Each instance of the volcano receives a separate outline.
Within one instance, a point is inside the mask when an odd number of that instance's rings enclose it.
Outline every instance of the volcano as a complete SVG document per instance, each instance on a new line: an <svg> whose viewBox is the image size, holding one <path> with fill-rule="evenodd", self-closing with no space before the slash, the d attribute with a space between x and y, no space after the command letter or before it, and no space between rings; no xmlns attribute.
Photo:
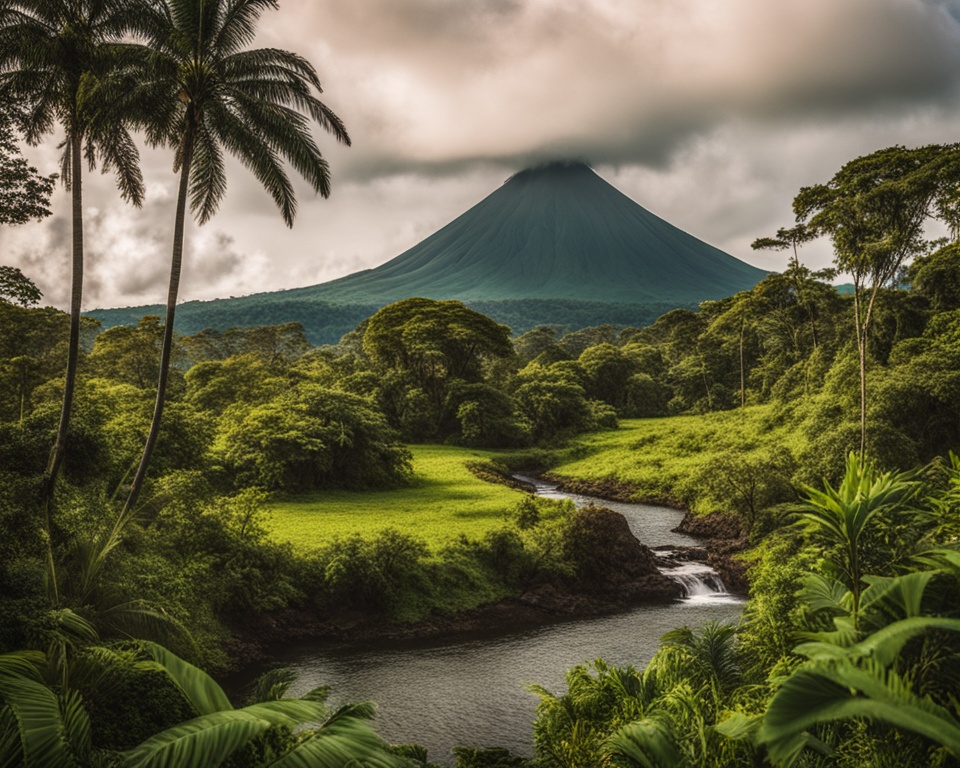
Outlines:
<svg viewBox="0 0 960 768"><path fill-rule="evenodd" d="M765 273L680 230L634 202L582 163L554 163L520 172L478 204L416 246L381 266L304 290L328 300L389 302L413 296L466 301L498 301L514 299L558 299L621 303L672 302L683 304L722 298L755 285Z"/></svg>
<svg viewBox="0 0 960 768"><path fill-rule="evenodd" d="M581 162L559 162L531 168L514 175L492 194L419 244L378 267L315 286L209 302L188 302L178 309L178 324L182 331L301 321L314 341L335 341L333 334L388 303L410 297L460 300L510 325L516 334L536 324L551 323L571 328L603 323L642 324L675 307L694 307L703 300L722 298L754 286L765 273L682 231L631 200ZM134 321L156 307L98 311L90 312L108 325Z"/></svg>

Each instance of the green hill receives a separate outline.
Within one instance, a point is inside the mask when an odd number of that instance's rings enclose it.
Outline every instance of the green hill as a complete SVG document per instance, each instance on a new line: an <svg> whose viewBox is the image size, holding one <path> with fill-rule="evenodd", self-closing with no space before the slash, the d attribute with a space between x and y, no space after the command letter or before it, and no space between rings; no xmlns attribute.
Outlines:
<svg viewBox="0 0 960 768"><path fill-rule="evenodd" d="M212 302L188 302L178 309L178 324L185 333L205 328L301 321L314 341L331 342L381 306L411 296L460 300L508 324L518 333L543 322L572 328L604 323L643 324L670 308L695 305L704 300L721 298L753 286L765 273L676 228L628 198L582 163L554 163L520 172L471 209L417 245L383 265L319 285ZM89 313L109 325L134 321L146 313L157 313L160 307L143 307L120 310L99 310Z"/></svg>

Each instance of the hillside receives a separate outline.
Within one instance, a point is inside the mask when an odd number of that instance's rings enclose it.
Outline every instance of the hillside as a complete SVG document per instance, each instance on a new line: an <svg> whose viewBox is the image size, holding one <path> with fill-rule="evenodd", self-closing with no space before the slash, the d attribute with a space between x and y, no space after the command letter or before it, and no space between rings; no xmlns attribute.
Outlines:
<svg viewBox="0 0 960 768"><path fill-rule="evenodd" d="M628 198L582 163L555 163L519 172L481 202L408 251L378 267L315 286L211 302L188 302L177 313L185 333L211 327L301 321L314 341L332 341L380 306L411 296L461 300L522 331L541 323L556 323L570 328L603 323L641 324L676 306L694 306L705 299L716 299L752 287L765 273L678 229ZM130 322L159 307L142 307L123 310L98 310L90 313L108 325Z"/></svg>

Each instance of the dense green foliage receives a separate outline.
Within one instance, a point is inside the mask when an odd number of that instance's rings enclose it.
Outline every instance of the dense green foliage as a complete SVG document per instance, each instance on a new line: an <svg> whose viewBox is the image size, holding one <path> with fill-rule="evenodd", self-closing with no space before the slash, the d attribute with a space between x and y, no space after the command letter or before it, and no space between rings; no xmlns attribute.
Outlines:
<svg viewBox="0 0 960 768"><path fill-rule="evenodd" d="M626 354L636 344L660 367L654 380L673 391L663 411L736 409L706 414L694 423L630 423L618 434L591 436L562 456L554 470L648 498L669 499L705 511L734 511L754 538L750 599L741 626L669 633L645 671L609 668L601 662L571 671L564 695L538 689L541 700L535 730L539 765L696 766L771 765L831 766L958 765L960 753L956 691L960 657L960 615L954 598L960 565L956 549L960 461L947 451L960 443L954 409L956 371L954 244L924 243L920 226L928 215L940 216L954 230L953 196L955 148L928 147L915 152L894 148L850 163L827 185L802 191L794 205L799 219L809 223L757 242L757 247L794 248L819 233L833 236L839 267L854 273L853 294L840 297L802 266L795 251L789 269L728 300L701 305L699 312L672 311L645 329L621 331L616 343ZM540 333L526 345L540 355L563 356L555 341ZM611 349L579 353L615 363ZM925 464L923 471L899 472L898 467ZM922 253L904 274L905 259ZM867 446L868 454L846 453Z"/></svg>
<svg viewBox="0 0 960 768"><path fill-rule="evenodd" d="M294 290L207 301L189 301L178 306L176 326L181 334L192 335L211 328L226 329L281 325L291 323L301 324L312 345L335 344L363 320L372 315L386 304L339 303L332 298L325 300L302 297L298 288ZM500 301L464 301L466 305L509 327L518 335L539 326L551 326L566 332L611 322L619 326L635 326L648 324L665 312L675 307L674 303L652 302L642 304L595 302L572 300L516 299ZM133 307L91 310L87 314L107 327L136 324L142 316L162 313L162 304ZM690 303L686 308L695 309L696 303Z"/></svg>
<svg viewBox="0 0 960 768"><path fill-rule="evenodd" d="M428 766L419 746L387 748L369 727L369 704L329 712L320 691L289 700L283 673L263 682L249 704L237 708L210 677L182 657L223 668L235 647L294 618L311 625L361 617L371 626L441 617L532 591L588 601L613 592L633 566L616 545L623 521L612 512L534 499L505 486L488 491L478 478L510 482L494 448L537 451L538 464L617 493L728 515L737 547L750 546L752 594L740 625L676 629L643 671L596 663L569 670L565 694L533 687L540 700L534 731L537 766L956 766L960 761L959 458L949 450L960 444L960 287L956 241L927 242L923 222L935 216L957 237L957 147L891 148L846 164L828 183L801 190L794 203L798 224L754 245L794 252L786 270L730 297L665 312L648 325L588 327L567 334L543 324L520 334L456 300L405 299L371 312L335 345L316 349L297 323L173 336L173 320L187 196L201 221L212 215L225 189L221 148L240 154L291 222L296 201L278 158L284 157L323 194L328 171L306 128L311 119L346 140L340 121L311 95L320 87L310 64L282 51L243 52L269 0L158 3L12 0L0 3L0 97L24 99L26 137L36 140L58 120L66 131L64 181L74 186L74 280L71 316L41 307L36 287L18 270L0 269L0 765ZM82 260L80 152L118 172L122 193L137 203L142 189L129 124L145 127L152 142L173 144L182 178L167 323L147 314L134 326L102 329L79 318ZM45 214L49 186L2 145L3 223ZM853 293L841 294L800 263L798 247L819 234L833 239L837 267L853 275ZM462 768L530 764L500 750L457 749ZM543 179L543 172L520 174L490 206ZM602 187L596 194L623 219L640 216ZM588 169L576 165L548 172L582 180ZM681 245L690 242L660 223L654 228ZM152 48L115 44L139 34ZM395 264L372 277L390 282Z"/></svg>
<svg viewBox="0 0 960 768"><path fill-rule="evenodd" d="M23 224L32 219L42 219L50 214L49 201L56 177L42 175L24 159L17 144L17 122L22 123L22 114L4 104L0 109L0 224L9 225ZM0 286L0 296L4 292ZM6 267L9 271L15 268Z"/></svg>
<svg viewBox="0 0 960 768"><path fill-rule="evenodd" d="M660 650L643 672L596 663L593 670L580 666L567 674L568 692L558 695L536 687L540 700L535 728L537 754L541 765L700 766L762 765L848 766L955 765L960 753L956 735L960 718L955 692L960 672L960 611L952 597L960 574L960 562L955 549L956 497L960 471L958 459L922 480L911 474L882 473L851 455L841 485L805 489L792 526L783 528L759 550L753 569L754 592L739 628L711 624L695 632L684 628L663 636Z"/></svg>
<svg viewBox="0 0 960 768"><path fill-rule="evenodd" d="M157 768L161 766L290 765L340 766L360 763L381 768L399 768L400 764L371 728L372 704L352 705L332 712L324 703L326 689L315 690L298 699L283 698L290 680L277 682L246 707L235 708L219 685L201 670L154 643L143 643L126 649L85 649L60 655L23 652L0 655L0 757L4 765L37 767L112 765L127 768ZM129 688L131 680L153 689L151 696L128 702L126 732L103 730L102 713L88 705ZM169 724L141 737L135 732L157 715ZM169 706L166 712L144 714L159 698Z"/></svg>

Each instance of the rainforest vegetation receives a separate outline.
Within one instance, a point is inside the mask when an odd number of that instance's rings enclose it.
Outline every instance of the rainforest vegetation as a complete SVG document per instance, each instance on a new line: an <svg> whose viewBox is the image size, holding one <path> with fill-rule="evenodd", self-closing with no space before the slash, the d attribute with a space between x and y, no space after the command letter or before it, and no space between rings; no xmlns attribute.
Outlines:
<svg viewBox="0 0 960 768"><path fill-rule="evenodd" d="M13 134L37 143L58 123L65 137L60 175L74 201L73 291L70 314L48 307L28 274L0 266L0 764L5 766L426 765L422 748L387 746L374 732L369 703L328 708L324 689L289 698L290 677L279 671L259 681L245 701L231 700L210 674L240 663L258 634L299 622L316 625L346 609L387 625L455 614L519 594L534 584L596 600L609 574L607 516L490 485L493 504L477 527L457 526L454 504L441 501L429 533L324 520L329 537L313 545L282 531L305 505L346 493L436 503L430 478L465 488L524 467L594 484L611 494L663 501L731 521L749 572L750 596L740 625L675 629L644 670L595 663L568 671L566 692L539 688L533 761L492 750L457 750L459 766L952 766L960 763L960 552L960 343L960 248L957 244L960 170L957 147L890 148L849 162L830 181L801 190L794 201L795 224L754 245L787 251L786 267L745 292L629 325L600 325L565 334L545 325L521 334L458 302L409 299L379 309L333 345L315 347L298 324L173 333L187 204L201 223L213 215L226 187L222 152L239 154L291 224L297 206L280 158L286 159L321 195L329 192L328 170L308 129L312 124L349 143L344 125L317 98L317 73L294 53L245 49L267 0L134 2L0 1L0 223L9 227L46 215L55 180L25 163ZM107 329L82 315L82 160L115 173L120 193L136 205L143 198L135 135L172 150L180 176L168 303L162 315ZM827 236L854 291L841 295L831 284L837 271L810 272L800 261L804 241ZM937 218L950 236L930 241L925 224Z"/></svg>

